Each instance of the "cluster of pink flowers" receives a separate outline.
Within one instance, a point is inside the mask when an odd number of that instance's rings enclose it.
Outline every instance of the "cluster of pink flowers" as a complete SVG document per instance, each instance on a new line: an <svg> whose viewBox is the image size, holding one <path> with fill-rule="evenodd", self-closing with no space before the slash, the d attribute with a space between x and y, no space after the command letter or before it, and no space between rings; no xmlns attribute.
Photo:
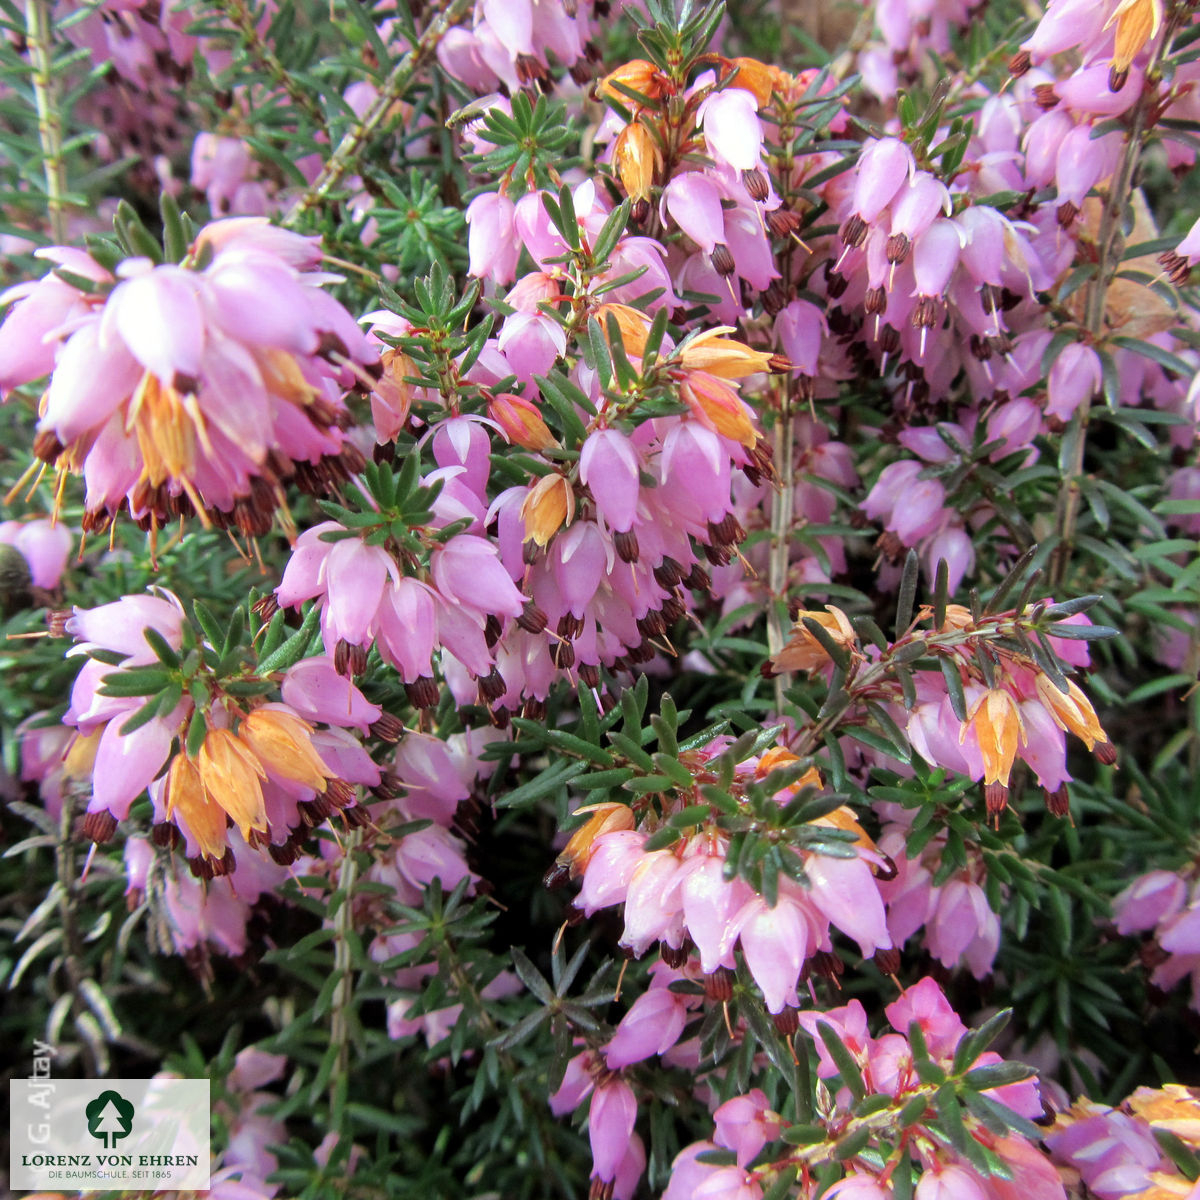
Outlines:
<svg viewBox="0 0 1200 1200"><path fill-rule="evenodd" d="M813 1037L820 1059L817 1076L826 1081L841 1074L817 1028L824 1024L839 1037L860 1072L867 1094L888 1097L893 1105L902 1105L922 1088L908 1039L912 1023L918 1024L931 1060L948 1068L966 1029L934 981L928 977L910 987L884 1010L894 1031L875 1038L869 1032L866 1012L856 999L841 1008L800 1013L801 1026ZM786 1133L789 1122L769 1109L765 1094L755 1091L727 1102L714 1112L715 1140L691 1144L676 1159L664 1200L703 1196L711 1200L758 1200L777 1173L788 1164L788 1156L754 1167L763 1147ZM1000 1200L1020 1195L1049 1199L1065 1195L1055 1170L1027 1139L1015 1134L998 1136L977 1125L970 1134L998 1156L1011 1174L1011 1179L980 1177L967 1158L940 1139L915 1137L908 1143L923 1172L915 1190L921 1200L960 1195ZM889 1171L871 1167L865 1158L855 1158L847 1174L827 1194L862 1200L884 1200L893 1195ZM1041 1117L1043 1107L1035 1082L1027 1081L993 1088L983 1094L1025 1118ZM854 1098L844 1081L821 1118L835 1137L854 1129ZM736 1165L718 1165L703 1161L701 1156L723 1149L735 1152ZM1001 1062L1000 1056L988 1050L975 1061L979 1067Z"/></svg>
<svg viewBox="0 0 1200 1200"><path fill-rule="evenodd" d="M787 1022L786 1013L800 1005L798 989L814 956L832 954L831 932L835 929L853 939L867 958L892 946L875 872L891 869L845 808L823 822L860 834L851 858L802 852L804 886L785 876L779 879L777 903L771 905L739 876L729 877L725 865L730 836L706 820L667 848L646 850L652 828L635 828L635 812L621 804L605 804L595 812L563 853L569 871L583 880L576 905L587 915L622 904L624 928L620 944L636 957L660 942L663 961L678 968L695 955L714 992L729 988L737 947L763 995L768 1011ZM785 749L778 747L737 765L734 787L741 787L796 759ZM716 779L709 765L728 747L728 740L720 737L701 750L691 752L683 759L699 787ZM789 786L774 797L781 806L793 798L801 785ZM820 785L814 771L802 781L804 786Z"/></svg>
<svg viewBox="0 0 1200 1200"><path fill-rule="evenodd" d="M438 43L438 60L447 73L476 92L485 93L506 89L512 93L527 85L552 86L551 65L568 68L577 83L584 83L591 77L589 63L595 52L591 41L596 20L608 12L608 0L585 0L568 6L547 0L481 0L475 6L470 29L457 25Z"/></svg>
<svg viewBox="0 0 1200 1200"><path fill-rule="evenodd" d="M1145 935L1141 959L1151 971L1150 984L1164 994L1186 979L1191 983L1190 1006L1200 1012L1200 886L1185 874L1158 869L1139 876L1112 901L1117 931L1124 936Z"/></svg>
<svg viewBox="0 0 1200 1200"><path fill-rule="evenodd" d="M896 877L881 882L880 889L886 907L888 932L895 946L902 947L923 928L923 944L933 958L949 971L963 964L979 979L989 976L999 946L1001 929L999 914L992 909L985 890L986 868L979 853L968 851L968 864L940 884L933 883L942 862L946 835L932 837L917 857L909 857L906 848L912 814L896 813L898 819L884 826L878 845L896 867Z"/></svg>
<svg viewBox="0 0 1200 1200"><path fill-rule="evenodd" d="M356 786L377 786L382 775L359 740L382 715L326 659L305 658L283 674L279 701L251 703L236 700L214 683L206 706L198 710L193 691L177 686L174 706L140 719L146 695L129 695L121 680L128 672L158 664L159 657L145 635L150 629L176 654L182 650L185 614L174 595L160 589L156 594L126 597L95 609L76 609L65 628L78 642L75 652L88 656L75 682L64 723L77 730L63 761L68 776L91 782L84 829L96 841L107 841L136 801L148 791L157 836L169 845L181 838L192 870L208 878L233 871L237 861L226 832L227 821L235 825L245 842L284 864L295 861L312 828L339 810L347 822L361 824L367 819L356 800ZM197 752L184 752L192 723L201 719L207 729Z"/></svg>
<svg viewBox="0 0 1200 1200"><path fill-rule="evenodd" d="M100 527L123 509L147 529L191 513L252 535L268 531L288 480L317 491L362 466L362 457L341 432L348 417L342 394L349 387L370 391L376 355L351 315L319 286L334 277L318 272L322 254L315 240L273 228L262 220L247 218L214 222L201 231L184 265L155 265L147 259L129 259L112 274L83 251L60 248L38 252L64 271L8 290L3 299L15 302L0 331L0 391L52 375L43 403L35 452L59 471L81 474L87 486L84 529ZM75 285L74 278L90 282L90 291Z"/></svg>
<svg viewBox="0 0 1200 1200"><path fill-rule="evenodd" d="M1177 1084L1167 1084L1160 1089L1137 1088L1118 1109L1082 1099L1058 1115L1045 1143L1054 1161L1063 1167L1066 1178L1077 1177L1096 1200L1124 1200L1137 1196L1156 1197L1189 1196L1196 1188L1166 1153L1157 1135L1166 1135L1192 1154L1200 1142L1197 1123L1200 1107L1194 1092Z"/></svg>

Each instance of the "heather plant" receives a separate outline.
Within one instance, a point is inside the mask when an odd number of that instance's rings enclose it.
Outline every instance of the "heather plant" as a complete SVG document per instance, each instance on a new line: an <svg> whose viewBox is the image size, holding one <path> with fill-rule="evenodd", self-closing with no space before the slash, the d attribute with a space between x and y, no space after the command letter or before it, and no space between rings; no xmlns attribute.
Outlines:
<svg viewBox="0 0 1200 1200"><path fill-rule="evenodd" d="M678 0L441 0L428 4L2 1L0 50L3 283L0 347L2 888L5 1073L19 1079L37 1038L64 1077L196 1077L211 1080L214 1198L519 1197L691 1200L1039 1200L1200 1195L1200 690L1199 262L1200 19L1185 0L892 0L856 5L837 45L804 8Z"/></svg>

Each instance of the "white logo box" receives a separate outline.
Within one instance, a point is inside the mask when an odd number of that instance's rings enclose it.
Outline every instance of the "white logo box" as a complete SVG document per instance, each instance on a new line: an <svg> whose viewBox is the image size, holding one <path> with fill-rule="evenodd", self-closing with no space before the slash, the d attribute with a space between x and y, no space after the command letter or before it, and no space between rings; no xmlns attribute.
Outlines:
<svg viewBox="0 0 1200 1200"><path fill-rule="evenodd" d="M208 1190L210 1169L210 1126L208 1080L146 1079L74 1080L39 1078L9 1080L10 1138L9 1185L13 1191L120 1191Z"/></svg>

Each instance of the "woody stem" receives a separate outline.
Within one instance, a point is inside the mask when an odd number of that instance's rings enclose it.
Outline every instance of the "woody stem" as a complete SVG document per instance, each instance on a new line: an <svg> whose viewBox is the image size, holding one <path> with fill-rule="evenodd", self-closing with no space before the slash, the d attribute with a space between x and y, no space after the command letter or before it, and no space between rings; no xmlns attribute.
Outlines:
<svg viewBox="0 0 1200 1200"><path fill-rule="evenodd" d="M787 591L790 538L793 516L795 471L794 462L794 424L792 412L790 383L786 378L780 388L780 405L773 433L774 458L779 476L779 485L771 495L771 536L768 582L770 605L768 609L768 650L773 659L783 648L789 612ZM784 694L791 681L791 674L784 672L775 677L775 708L778 715L783 713Z"/></svg>
<svg viewBox="0 0 1200 1200"><path fill-rule="evenodd" d="M52 24L48 0L26 0L25 11L27 39L32 70L31 76L38 121L38 133L42 156L50 230L55 242L64 243L67 239L66 216L66 166L63 154L62 122L58 82L53 72Z"/></svg>
<svg viewBox="0 0 1200 1200"><path fill-rule="evenodd" d="M1083 329L1092 343L1099 341L1104 333L1107 293L1120 265L1124 247L1122 223L1133 189L1133 183L1142 150L1149 109L1154 102L1158 68L1169 48L1175 28L1175 17L1171 15L1146 67L1142 93L1133 111L1128 138L1121 161L1104 200L1097 238L1097 264L1094 279L1088 286ZM1092 398L1089 394L1083 400L1073 418L1068 440L1070 455L1061 480L1056 522L1059 539L1049 568L1049 584L1052 591L1062 587L1070 564L1076 527L1082 500L1080 481L1082 475Z"/></svg>
<svg viewBox="0 0 1200 1200"><path fill-rule="evenodd" d="M361 831L354 829L347 832L337 886L340 903L335 917L334 974L338 981L335 987L331 1016L331 1042L336 1048L336 1062L331 1081L331 1127L340 1130L346 1097L342 1090L349 1075L349 1057L354 985L351 939L353 931L353 911L352 894L357 875L356 851L361 839Z"/></svg>
<svg viewBox="0 0 1200 1200"><path fill-rule="evenodd" d="M344 135L315 181L286 213L282 223L286 228L294 227L306 212L323 202L353 170L361 153L376 130L387 121L397 101L404 93L418 71L431 59L443 37L472 8L472 0L450 0L446 7L432 19L414 46L398 60L381 85L375 100L364 114Z"/></svg>

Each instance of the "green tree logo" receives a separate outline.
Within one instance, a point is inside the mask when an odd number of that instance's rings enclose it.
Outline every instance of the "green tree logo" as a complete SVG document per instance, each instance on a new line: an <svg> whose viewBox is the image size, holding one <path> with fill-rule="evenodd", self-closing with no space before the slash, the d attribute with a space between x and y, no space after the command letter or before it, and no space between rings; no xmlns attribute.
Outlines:
<svg viewBox="0 0 1200 1200"><path fill-rule="evenodd" d="M85 1107L89 1134L102 1141L106 1149L113 1149L117 1141L130 1133L135 1113L135 1106L114 1090L105 1090Z"/></svg>

